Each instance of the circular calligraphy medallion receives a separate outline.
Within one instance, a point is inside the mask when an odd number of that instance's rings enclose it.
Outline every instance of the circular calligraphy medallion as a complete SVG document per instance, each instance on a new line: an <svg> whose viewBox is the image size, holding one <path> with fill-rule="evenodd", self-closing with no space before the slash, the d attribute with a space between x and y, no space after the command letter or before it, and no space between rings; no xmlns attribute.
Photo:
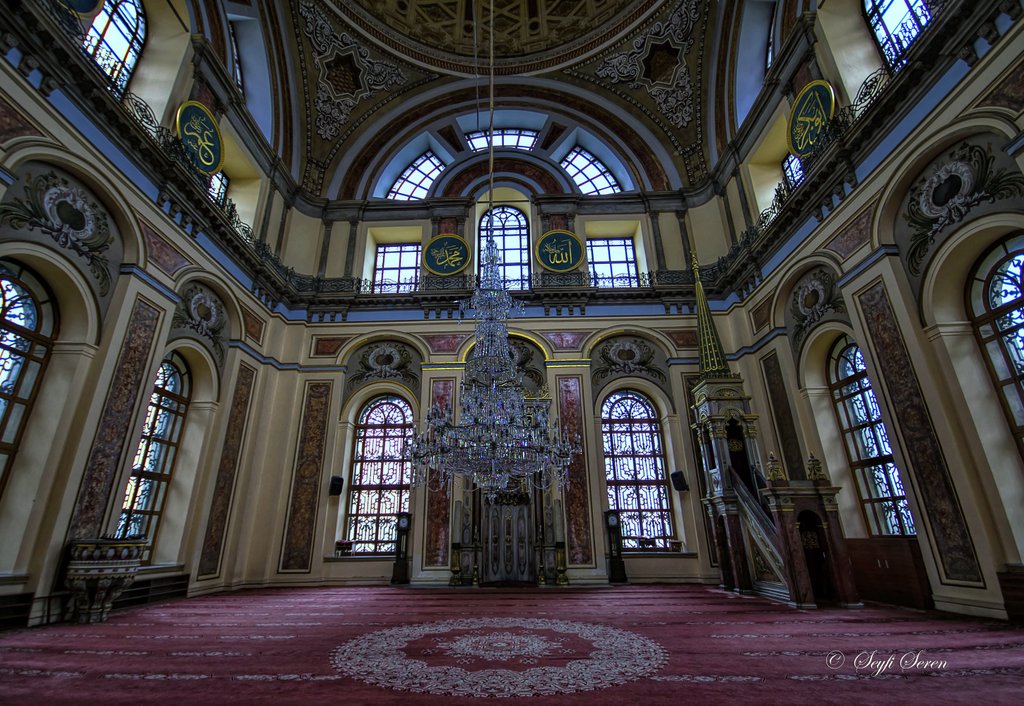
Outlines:
<svg viewBox="0 0 1024 706"><path fill-rule="evenodd" d="M333 650L332 663L337 672L381 687L451 696L512 697L564 694L610 687L631 682L658 671L667 661L667 653L658 643L631 632L599 625L539 618L479 618L451 620L390 628L355 638Z"/></svg>
<svg viewBox="0 0 1024 706"><path fill-rule="evenodd" d="M430 240L423 253L424 266L430 273L443 276L455 275L465 269L469 262L469 248L467 242L459 236L454 234L439 234Z"/></svg>
<svg viewBox="0 0 1024 706"><path fill-rule="evenodd" d="M583 246L576 234L566 230L552 230L545 233L538 241L535 249L537 259L544 268L550 271L560 273L568 272L578 267L582 261Z"/></svg>
<svg viewBox="0 0 1024 706"><path fill-rule="evenodd" d="M178 110L176 121L177 135L189 153L197 170L206 175L213 175L221 169L224 159L224 146L222 137L215 117L206 106L199 102L190 100L182 103Z"/></svg>
<svg viewBox="0 0 1024 706"><path fill-rule="evenodd" d="M798 157L804 157L814 151L827 125L835 114L835 97L833 87L825 80L816 80L805 85L794 102L789 120L787 137L790 151Z"/></svg>

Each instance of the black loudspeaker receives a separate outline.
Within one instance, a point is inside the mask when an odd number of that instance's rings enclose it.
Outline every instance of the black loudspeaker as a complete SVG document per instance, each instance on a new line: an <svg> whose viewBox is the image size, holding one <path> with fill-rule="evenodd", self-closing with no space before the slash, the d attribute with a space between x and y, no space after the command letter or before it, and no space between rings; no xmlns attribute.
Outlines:
<svg viewBox="0 0 1024 706"><path fill-rule="evenodd" d="M689 490L686 480L682 471L675 471L670 474L670 479L675 490L681 492Z"/></svg>
<svg viewBox="0 0 1024 706"><path fill-rule="evenodd" d="M344 481L343 477L339 476L332 476L330 480L329 493L330 496L340 496L342 492Z"/></svg>

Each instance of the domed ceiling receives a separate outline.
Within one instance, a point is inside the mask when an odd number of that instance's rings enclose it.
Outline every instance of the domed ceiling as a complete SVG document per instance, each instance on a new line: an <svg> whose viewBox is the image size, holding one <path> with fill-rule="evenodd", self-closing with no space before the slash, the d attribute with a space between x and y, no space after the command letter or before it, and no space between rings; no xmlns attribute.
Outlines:
<svg viewBox="0 0 1024 706"><path fill-rule="evenodd" d="M497 72L502 73L522 73L577 58L606 44L662 4L662 0L493 0L494 44ZM486 66L491 25L491 0L357 0L353 2L331 0L330 4L343 16L391 47L437 70L473 72L476 64Z"/></svg>
<svg viewBox="0 0 1024 706"><path fill-rule="evenodd" d="M705 185L708 177L704 112L710 44L708 15L711 2L693 0L494 0L496 68L496 108L544 108L562 126L578 124L621 150L623 162L632 165L635 182L652 192ZM474 12L480 64L486 74L486 38L490 25L488 0L328 0L292 0L288 3L301 75L299 121L293 124L293 146L299 149L296 178L309 196L345 200L366 198L368 176L405 141L429 129L445 134L442 124L475 109L486 110L486 90L473 59ZM455 154L465 150L457 136L445 137Z"/></svg>

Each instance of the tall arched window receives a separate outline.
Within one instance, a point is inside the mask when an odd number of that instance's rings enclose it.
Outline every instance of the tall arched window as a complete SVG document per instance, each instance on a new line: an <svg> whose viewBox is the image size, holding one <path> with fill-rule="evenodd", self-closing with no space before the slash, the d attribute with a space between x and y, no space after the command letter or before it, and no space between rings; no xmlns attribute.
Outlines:
<svg viewBox="0 0 1024 706"><path fill-rule="evenodd" d="M622 390L610 394L602 406L602 432L604 460L609 509L618 510L624 550L668 550L670 541L675 538L673 527L668 483L660 425L654 405L649 398L634 390Z"/></svg>
<svg viewBox="0 0 1024 706"><path fill-rule="evenodd" d="M56 329L56 317L52 301L41 283L33 274L14 262L0 259L0 497L3 492L27 420L49 358Z"/></svg>
<svg viewBox="0 0 1024 706"><path fill-rule="evenodd" d="M927 0L864 0L863 8L868 22L881 49L887 65L891 70L895 71L902 67L905 62L904 56L907 50L931 19L932 15Z"/></svg>
<svg viewBox="0 0 1024 706"><path fill-rule="evenodd" d="M142 434L125 491L117 531L118 538L144 536L149 541L142 560L148 563L152 557L160 518L164 509L167 492L174 468L183 427L190 399L190 374L185 362L177 352L171 354L160 364L147 410Z"/></svg>
<svg viewBox="0 0 1024 706"><path fill-rule="evenodd" d="M146 35L146 15L139 0L105 0L102 8L95 17L84 40L83 49L110 78L112 91L119 97L123 95L140 56Z"/></svg>
<svg viewBox="0 0 1024 706"><path fill-rule="evenodd" d="M989 369L1013 431L1020 447L1024 452L1024 280L1024 234L1019 234L989 251L975 268L969 291L969 303L975 329L980 345L985 351Z"/></svg>
<svg viewBox="0 0 1024 706"><path fill-rule="evenodd" d="M507 290L522 290L530 288L530 259L529 230L526 215L518 209L510 206L501 205L491 208L480 220L478 253L482 253L489 234L494 240L500 257L499 270Z"/></svg>
<svg viewBox="0 0 1024 706"><path fill-rule="evenodd" d="M411 407L402 399L392 394L373 399L365 405L359 416L355 432L355 439L345 532L345 539L352 542L352 554L384 555L393 553L396 536L396 513L408 511L411 476L411 464L407 450L407 439L413 434L413 415Z"/></svg>
<svg viewBox="0 0 1024 706"><path fill-rule="evenodd" d="M871 386L861 349L849 336L842 336L833 347L829 359L830 387L838 422L843 434L844 444L870 531L874 535L916 535L914 522L878 403Z"/></svg>

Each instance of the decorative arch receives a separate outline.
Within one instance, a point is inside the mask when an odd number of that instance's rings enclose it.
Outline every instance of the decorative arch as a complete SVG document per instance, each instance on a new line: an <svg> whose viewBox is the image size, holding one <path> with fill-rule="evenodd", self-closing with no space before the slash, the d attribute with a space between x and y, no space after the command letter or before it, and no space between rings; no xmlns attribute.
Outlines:
<svg viewBox="0 0 1024 706"><path fill-rule="evenodd" d="M782 325L785 320L787 310L790 305L793 292L800 279L813 270L820 268L828 268L838 280L842 272L839 258L832 252L819 250L807 257L782 265L779 283L769 299L767 328L771 329Z"/></svg>

